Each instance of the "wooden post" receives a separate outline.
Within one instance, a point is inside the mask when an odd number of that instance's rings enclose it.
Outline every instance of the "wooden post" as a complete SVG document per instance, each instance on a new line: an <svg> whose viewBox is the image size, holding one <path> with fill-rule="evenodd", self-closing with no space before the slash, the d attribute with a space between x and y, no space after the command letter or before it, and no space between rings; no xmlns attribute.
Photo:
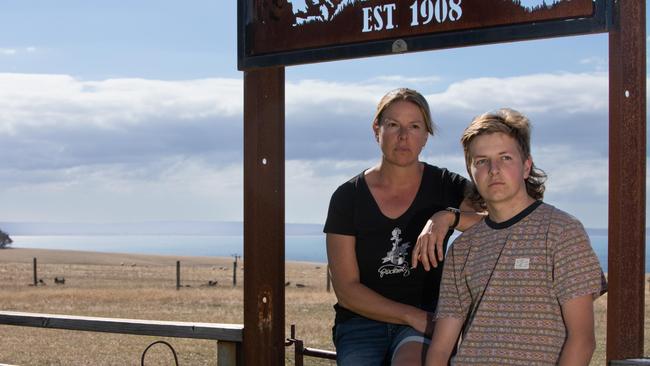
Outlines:
<svg viewBox="0 0 650 366"><path fill-rule="evenodd" d="M329 269L329 265L327 265L326 270L326 287L328 294L331 290L331 275Z"/></svg>
<svg viewBox="0 0 650 366"><path fill-rule="evenodd" d="M236 287L237 283L237 279L236 278L237 274L238 258L241 257L236 254L234 254L233 271L233 287Z"/></svg>
<svg viewBox="0 0 650 366"><path fill-rule="evenodd" d="M608 272L609 288L607 312L607 361L643 357L644 334L645 213L646 195L646 59L645 1L637 0L613 1L612 25L609 34L609 100L610 119L609 126L609 179Z"/></svg>
<svg viewBox="0 0 650 366"><path fill-rule="evenodd" d="M34 286L37 286L38 284L37 271L37 259L35 256L33 259L33 282Z"/></svg>
<svg viewBox="0 0 650 366"><path fill-rule="evenodd" d="M297 366L303 366L304 364L304 357L303 353L304 349L304 342L301 340L297 340L297 338L294 342L294 348L295 346L294 353L295 362L294 365Z"/></svg>
<svg viewBox="0 0 650 366"><path fill-rule="evenodd" d="M304 344L302 340L297 339L296 334L296 327L293 323L290 328L290 335L294 348L294 366L304 366L304 354L303 356L304 348Z"/></svg>
<svg viewBox="0 0 650 366"><path fill-rule="evenodd" d="M180 261L177 261L176 264L176 289L179 290L181 286L181 282L180 267Z"/></svg>
<svg viewBox="0 0 650 366"><path fill-rule="evenodd" d="M244 254L246 261L244 272L244 306L243 363L250 366L284 365L285 350L284 341L285 300L284 285L285 194L284 189L285 162L284 157L285 80L284 67L259 69L244 72Z"/></svg>
<svg viewBox="0 0 650 366"><path fill-rule="evenodd" d="M241 365L241 342L236 342L218 341L217 348L217 366L226 366Z"/></svg>

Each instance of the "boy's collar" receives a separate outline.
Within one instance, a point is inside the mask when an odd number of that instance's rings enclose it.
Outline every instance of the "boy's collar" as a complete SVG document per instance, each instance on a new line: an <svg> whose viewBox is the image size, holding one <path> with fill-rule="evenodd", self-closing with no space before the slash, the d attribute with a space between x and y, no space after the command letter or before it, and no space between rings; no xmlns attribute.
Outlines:
<svg viewBox="0 0 650 366"><path fill-rule="evenodd" d="M523 210L511 218L505 221L501 222L493 222L488 215L485 219L487 226L493 229L504 229L509 227L515 224L520 221L534 211L538 207L544 202L540 200L536 200L531 204Z"/></svg>

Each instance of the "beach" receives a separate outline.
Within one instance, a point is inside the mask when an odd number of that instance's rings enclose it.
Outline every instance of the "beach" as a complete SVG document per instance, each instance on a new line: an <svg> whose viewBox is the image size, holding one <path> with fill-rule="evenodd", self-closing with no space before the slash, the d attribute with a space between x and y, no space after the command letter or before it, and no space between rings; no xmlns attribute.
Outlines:
<svg viewBox="0 0 650 366"><path fill-rule="evenodd" d="M243 269L245 262L240 259L237 268L237 285L233 288L233 257L170 256L88 252L64 250L22 249L0 249L0 310L137 319L242 324L243 320ZM0 326L3 342L0 352L0 363L25 365L139 365L143 350L155 340L164 340L172 344L178 355L180 365L216 365L216 345L214 341L139 336L7 326ZM332 306L336 301L334 293L326 291L326 267L324 263L300 262L287 262L285 272L286 290L285 309L287 337L292 323L297 325L297 338L302 339L307 347L333 350L331 331L333 320ZM591 365L605 364L606 295L595 301L597 348ZM162 347L154 347L147 353L145 365L173 365L173 358L169 350ZM33 258L37 258L37 277L45 283L33 287ZM306 358L305 365L333 365L331 361ZM181 289L176 289L176 261L181 262ZM293 348L286 348L286 364L293 364ZM65 278L65 284L55 284L54 277ZM650 334L648 324L646 318L646 334ZM649 348L646 338L646 355Z"/></svg>

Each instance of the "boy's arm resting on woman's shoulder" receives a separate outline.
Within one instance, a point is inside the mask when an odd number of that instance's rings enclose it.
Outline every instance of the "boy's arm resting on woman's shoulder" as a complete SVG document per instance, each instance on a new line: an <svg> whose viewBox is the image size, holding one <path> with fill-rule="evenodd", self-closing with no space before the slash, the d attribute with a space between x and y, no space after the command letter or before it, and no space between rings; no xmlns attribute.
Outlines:
<svg viewBox="0 0 650 366"><path fill-rule="evenodd" d="M426 360L426 366L447 366L453 350L456 344L463 324L463 320L458 318L449 317L437 319L436 321L431 343L428 349Z"/></svg>
<svg viewBox="0 0 650 366"><path fill-rule="evenodd" d="M444 240L455 219L454 213L444 210L435 213L427 222L419 235L411 257L411 264L412 268L417 268L418 262L422 262L423 267L427 272L432 267L437 267L438 263L443 260L444 256L443 248L444 244ZM484 213L476 212L469 199L464 199L459 207L461 212L459 221L455 229L463 232L484 217Z"/></svg>
<svg viewBox="0 0 650 366"><path fill-rule="evenodd" d="M430 333L431 324L430 315L425 311L416 307L391 300L377 293L361 283L355 250L355 236L328 233L326 237L329 268L335 293L339 304L349 310L371 319L391 323L408 325L423 333Z"/></svg>
<svg viewBox="0 0 650 366"><path fill-rule="evenodd" d="M578 366L583 365L589 365L592 356L596 346L594 330L594 314L593 305L594 297L590 294L586 294L566 301L561 307L567 334L566 340L560 356L559 365L562 366L574 365Z"/></svg>

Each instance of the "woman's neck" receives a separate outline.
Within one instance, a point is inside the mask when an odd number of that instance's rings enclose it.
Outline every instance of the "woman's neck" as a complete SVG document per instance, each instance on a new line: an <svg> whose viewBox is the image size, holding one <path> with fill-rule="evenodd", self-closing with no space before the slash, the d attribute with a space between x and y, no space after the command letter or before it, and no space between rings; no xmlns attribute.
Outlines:
<svg viewBox="0 0 650 366"><path fill-rule="evenodd" d="M411 185L418 182L424 168L424 164L418 161L408 166L399 166L383 161L382 161L377 165L369 170L374 174L377 182L383 185L399 186L404 185Z"/></svg>

